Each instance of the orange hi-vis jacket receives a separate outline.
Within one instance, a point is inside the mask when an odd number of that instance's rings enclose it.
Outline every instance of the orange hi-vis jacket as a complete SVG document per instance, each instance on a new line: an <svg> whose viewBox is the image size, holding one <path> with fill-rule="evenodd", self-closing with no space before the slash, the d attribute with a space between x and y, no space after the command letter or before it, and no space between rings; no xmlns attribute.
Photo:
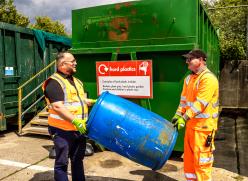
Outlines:
<svg viewBox="0 0 248 181"><path fill-rule="evenodd" d="M87 119L88 115L88 108L87 103L83 100L85 100L85 96L82 82L74 77L73 78L76 88L66 79L57 73L55 73L47 79L44 83L42 87L44 92L49 79L53 79L57 81L60 85L63 90L64 94L64 106L74 115L78 118L81 119ZM74 131L78 130L76 128L71 122L60 117L56 111L54 111L48 99L46 97L46 103L47 101L49 111L48 122L49 125L54 127L68 131Z"/></svg>
<svg viewBox="0 0 248 181"><path fill-rule="evenodd" d="M214 74L206 68L206 69L199 74L191 74L186 77L184 81L184 85L182 90L180 103L176 114L183 117L187 122L187 127L195 130L204 131L208 131L217 130L218 115L219 107L219 88L218 81Z"/></svg>

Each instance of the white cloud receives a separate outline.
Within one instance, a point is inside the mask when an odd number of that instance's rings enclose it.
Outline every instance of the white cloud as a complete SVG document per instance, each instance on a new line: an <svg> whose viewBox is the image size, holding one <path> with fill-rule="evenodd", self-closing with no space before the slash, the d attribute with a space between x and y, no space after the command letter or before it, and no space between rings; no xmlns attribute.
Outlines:
<svg viewBox="0 0 248 181"><path fill-rule="evenodd" d="M52 18L54 20L58 20L65 24L67 32L71 33L71 11L74 9L78 9L88 7L103 5L108 4L118 3L130 1L138 1L136 0L65 0L14 0L14 3L18 10L24 14L25 15L30 17L31 22L35 22L34 21L35 16L48 16Z"/></svg>

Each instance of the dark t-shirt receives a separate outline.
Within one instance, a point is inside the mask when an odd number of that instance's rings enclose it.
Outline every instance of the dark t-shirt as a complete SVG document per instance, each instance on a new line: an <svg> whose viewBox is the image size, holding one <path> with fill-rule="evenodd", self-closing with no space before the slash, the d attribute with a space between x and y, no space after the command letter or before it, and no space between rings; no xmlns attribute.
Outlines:
<svg viewBox="0 0 248 181"><path fill-rule="evenodd" d="M61 86L57 81L53 79L49 79L49 80L45 89L45 93L44 91L45 96L49 99L50 103L52 103L60 101L64 101L64 94L63 90ZM75 86L75 84L73 80L73 77L69 75L66 75L60 72L56 72L66 79L69 80L70 83L74 86Z"/></svg>

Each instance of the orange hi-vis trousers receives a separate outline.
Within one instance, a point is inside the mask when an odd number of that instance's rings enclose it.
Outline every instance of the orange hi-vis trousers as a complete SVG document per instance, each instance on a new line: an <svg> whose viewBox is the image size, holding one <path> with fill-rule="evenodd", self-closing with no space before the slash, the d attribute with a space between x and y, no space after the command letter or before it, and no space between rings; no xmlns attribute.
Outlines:
<svg viewBox="0 0 248 181"><path fill-rule="evenodd" d="M186 131L184 141L184 170L185 176L187 181L211 181L211 174L214 157L213 156L214 145L213 140L212 138L212 142L211 146L207 147L205 145L207 137L207 136L212 134L212 131L202 131L194 130L190 128L186 128ZM214 139L214 132L212 136Z"/></svg>

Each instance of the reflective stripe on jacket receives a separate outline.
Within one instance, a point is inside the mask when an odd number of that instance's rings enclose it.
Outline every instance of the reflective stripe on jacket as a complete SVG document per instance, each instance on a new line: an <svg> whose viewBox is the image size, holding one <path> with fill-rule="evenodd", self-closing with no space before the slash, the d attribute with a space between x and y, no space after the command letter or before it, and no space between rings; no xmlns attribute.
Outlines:
<svg viewBox="0 0 248 181"><path fill-rule="evenodd" d="M78 118L83 119L87 119L88 115L88 107L85 101L84 102L85 98L84 91L82 82L74 77L73 78L76 88L66 79L57 73L55 73L44 82L43 87L42 87L44 92L49 79L52 79L57 81L60 85L64 93L64 105L72 114ZM48 99L46 97L46 103L47 101L49 111L48 122L49 125L55 127L65 130L70 131L75 131L76 129L74 125L71 122L60 117L56 111L54 111Z"/></svg>
<svg viewBox="0 0 248 181"><path fill-rule="evenodd" d="M183 90L181 96L180 103L177 110L177 114L184 117L185 120L189 120L188 121L186 126L196 130L208 130L208 131L217 129L218 114L219 106L219 88L218 81L214 74L207 69L198 75L199 74L191 74L186 77L184 81Z"/></svg>

